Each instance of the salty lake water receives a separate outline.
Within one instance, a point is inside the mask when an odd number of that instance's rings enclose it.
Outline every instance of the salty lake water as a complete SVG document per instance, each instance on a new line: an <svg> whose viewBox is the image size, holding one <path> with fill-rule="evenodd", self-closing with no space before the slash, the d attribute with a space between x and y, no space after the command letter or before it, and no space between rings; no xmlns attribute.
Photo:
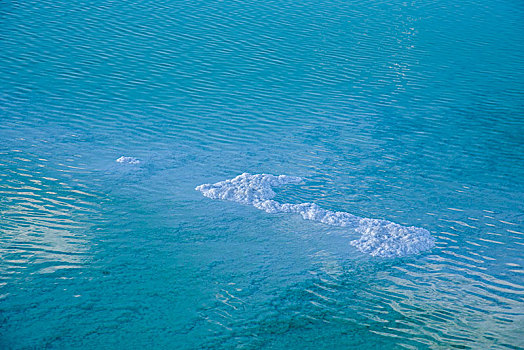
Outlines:
<svg viewBox="0 0 524 350"><path fill-rule="evenodd" d="M65 2L45 1L1 1L0 7L0 348L121 349L157 348L326 349L350 348L411 349L512 349L524 347L524 11L523 2L385 1L204 1ZM413 255L389 258L372 257L349 243L361 236L353 230L304 219L295 213L267 213L248 205L206 198L194 187L233 178L242 173L300 176L304 182L274 188L280 203L315 203L322 208L429 230L436 243L432 249Z"/></svg>

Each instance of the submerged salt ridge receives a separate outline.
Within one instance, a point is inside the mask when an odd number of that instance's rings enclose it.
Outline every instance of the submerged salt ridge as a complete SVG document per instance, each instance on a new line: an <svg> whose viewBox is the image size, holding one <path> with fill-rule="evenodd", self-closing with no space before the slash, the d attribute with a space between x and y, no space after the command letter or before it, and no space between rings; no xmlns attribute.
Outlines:
<svg viewBox="0 0 524 350"><path fill-rule="evenodd" d="M204 184L196 187L204 196L214 199L222 199L252 205L256 208L271 213L298 213L305 219L323 223L329 225L347 227L361 234L360 238L349 243L362 252L374 256L390 258L413 255L430 249L435 245L435 240L426 229L411 226L407 227L385 220L358 217L346 212L336 212L324 209L313 203L303 203L299 204L281 203L273 200L275 193L271 188L287 184L298 184L303 180L299 177L281 175L277 176L266 174L252 174L244 173L232 179L210 184Z"/></svg>

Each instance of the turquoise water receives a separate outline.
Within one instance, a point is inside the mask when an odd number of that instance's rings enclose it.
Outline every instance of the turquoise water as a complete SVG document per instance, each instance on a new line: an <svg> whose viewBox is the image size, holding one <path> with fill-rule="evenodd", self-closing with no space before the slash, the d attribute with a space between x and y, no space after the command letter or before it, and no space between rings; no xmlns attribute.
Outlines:
<svg viewBox="0 0 524 350"><path fill-rule="evenodd" d="M98 349L102 348L333 349L351 348L406 349L524 349L524 5L518 1L482 2L306 1L206 1L62 2L44 0L0 3L0 348ZM267 213L249 205L204 197L194 187L230 179L242 173L300 176L303 182L275 188L278 203L313 203L322 208L429 230L436 246L409 256L384 258L363 253L350 243L361 236L355 230L304 219L296 213ZM139 163L115 161L122 156L136 158Z"/></svg>

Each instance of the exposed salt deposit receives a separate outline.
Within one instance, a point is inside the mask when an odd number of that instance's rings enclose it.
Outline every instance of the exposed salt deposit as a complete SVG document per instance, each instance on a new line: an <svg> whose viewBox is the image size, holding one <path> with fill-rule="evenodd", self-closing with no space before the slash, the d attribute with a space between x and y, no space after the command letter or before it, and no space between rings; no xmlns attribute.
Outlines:
<svg viewBox="0 0 524 350"><path fill-rule="evenodd" d="M139 160L133 157L131 157L121 156L120 158L116 159L116 162L120 163L131 164L139 164L140 162Z"/></svg>
<svg viewBox="0 0 524 350"><path fill-rule="evenodd" d="M287 184L297 184L302 182L302 178L283 175L276 176L267 174L252 174L244 173L232 179L210 184L204 184L196 187L204 196L214 199L222 199L252 205L256 208L271 213L298 213L305 219L319 222L329 225L347 227L361 234L361 238L348 242L362 252L373 256L386 257L399 257L413 255L431 249L434 245L435 240L426 229L411 226L407 227L385 220L364 218L345 212L336 212L324 209L313 203L303 203L299 204L281 203L273 200L275 193L271 188Z"/></svg>

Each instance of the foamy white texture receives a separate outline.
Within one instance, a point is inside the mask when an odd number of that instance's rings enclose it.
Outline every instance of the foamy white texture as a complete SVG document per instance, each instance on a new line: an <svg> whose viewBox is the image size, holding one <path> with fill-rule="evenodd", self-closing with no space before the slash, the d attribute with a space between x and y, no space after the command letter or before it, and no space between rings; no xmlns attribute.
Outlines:
<svg viewBox="0 0 524 350"><path fill-rule="evenodd" d="M272 199L276 194L271 188L287 184L297 184L301 182L302 178L283 175L276 176L267 174L257 174L253 175L245 173L232 179L210 184L204 184L196 187L195 189L202 192L204 196L214 199L222 199L252 205L256 208L271 213L298 213L305 219L335 226L347 227L356 231L362 235L359 239L349 242L363 253L386 258L413 255L431 249L435 243L434 239L426 229L411 226L407 227L385 220L362 218L346 212L336 212L324 209L313 203L292 204L278 202Z"/></svg>
<svg viewBox="0 0 524 350"><path fill-rule="evenodd" d="M121 156L120 158L116 159L116 162L130 164L139 164L140 162L139 160L133 157L131 157Z"/></svg>

